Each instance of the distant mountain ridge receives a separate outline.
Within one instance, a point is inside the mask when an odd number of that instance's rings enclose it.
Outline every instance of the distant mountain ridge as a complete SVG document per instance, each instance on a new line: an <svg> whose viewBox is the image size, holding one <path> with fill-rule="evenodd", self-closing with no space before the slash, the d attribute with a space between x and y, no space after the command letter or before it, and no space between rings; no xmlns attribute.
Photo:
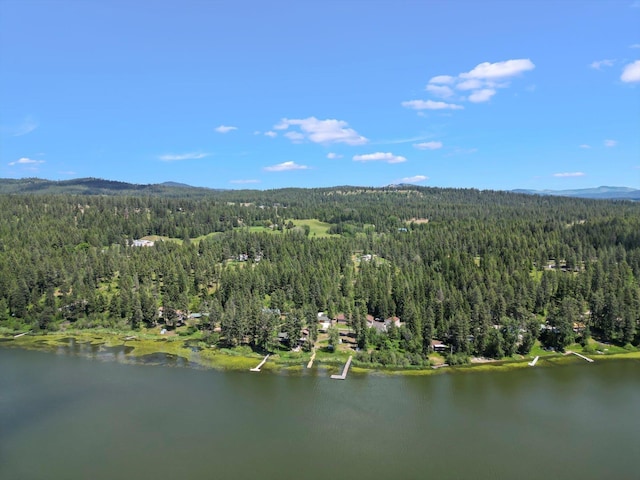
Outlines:
<svg viewBox="0 0 640 480"><path fill-rule="evenodd" d="M600 187L580 189L556 190L538 190L520 189L512 190L513 193L518 193L540 195L545 195L562 196L579 198L602 199L615 199L640 200L640 190L628 187L600 186Z"/></svg>
<svg viewBox="0 0 640 480"><path fill-rule="evenodd" d="M68 180L56 181L37 178L9 179L0 179L0 193L9 194L68 194L91 195L176 195L189 193L208 192L213 190L200 187L194 187L186 184L174 182L166 182L159 184L137 184L89 177Z"/></svg>
<svg viewBox="0 0 640 480"><path fill-rule="evenodd" d="M138 184L89 177L58 181L36 178L28 178L16 179L0 178L0 194L65 194L88 195L125 195L180 196L202 196L226 190L191 186L187 184L171 181L155 184ZM578 198L599 199L616 199L640 201L640 190L626 187L600 186L602 187L568 190L544 190L516 189L508 192L519 194L561 196ZM383 188L400 189L417 189L423 188L412 184L394 184ZM331 188L358 188L360 187L335 186Z"/></svg>

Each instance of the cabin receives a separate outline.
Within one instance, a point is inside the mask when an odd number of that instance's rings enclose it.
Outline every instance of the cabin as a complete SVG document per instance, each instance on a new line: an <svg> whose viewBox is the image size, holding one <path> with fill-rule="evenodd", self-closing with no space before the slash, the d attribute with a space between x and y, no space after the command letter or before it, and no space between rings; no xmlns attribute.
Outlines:
<svg viewBox="0 0 640 480"><path fill-rule="evenodd" d="M439 340L431 340L430 346L431 346L432 351L437 352L448 352L450 349L450 347Z"/></svg>

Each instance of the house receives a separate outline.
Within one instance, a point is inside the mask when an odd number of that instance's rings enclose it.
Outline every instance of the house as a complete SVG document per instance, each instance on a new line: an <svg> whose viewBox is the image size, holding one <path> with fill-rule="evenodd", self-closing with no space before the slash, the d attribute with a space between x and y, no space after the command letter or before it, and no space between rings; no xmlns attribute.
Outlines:
<svg viewBox="0 0 640 480"><path fill-rule="evenodd" d="M139 239L135 239L137 240L133 240L132 245L134 247L152 247L154 244L154 242L149 240Z"/></svg>
<svg viewBox="0 0 640 480"><path fill-rule="evenodd" d="M399 317L393 316L395 317L391 317L385 320L384 324L388 327L392 324L394 324L399 329L402 324Z"/></svg>
<svg viewBox="0 0 640 480"><path fill-rule="evenodd" d="M373 316L370 320L368 315L367 317L367 324L368 328L374 328L377 332L381 333L382 332L387 332L387 324L384 322L378 320L380 319L373 319Z"/></svg>
<svg viewBox="0 0 640 480"><path fill-rule="evenodd" d="M282 332L278 333L278 340L282 343L287 343L289 339L289 336L287 332Z"/></svg>
<svg viewBox="0 0 640 480"><path fill-rule="evenodd" d="M585 331L586 327L585 323L581 322L574 322L573 325L573 331L576 333L581 333Z"/></svg>
<svg viewBox="0 0 640 480"><path fill-rule="evenodd" d="M160 306L158 309L158 318L162 320L162 321L166 321L168 317L172 323L176 326L184 325L187 315L182 310L176 309L172 309L165 311L165 306Z"/></svg>
<svg viewBox="0 0 640 480"><path fill-rule="evenodd" d="M435 352L446 352L450 350L450 347L444 344L439 340L431 340L431 349Z"/></svg>
<svg viewBox="0 0 640 480"><path fill-rule="evenodd" d="M341 313L335 316L333 320L334 322L339 323L346 324L347 322L347 320L345 314Z"/></svg>
<svg viewBox="0 0 640 480"><path fill-rule="evenodd" d="M328 321L324 322L321 322L320 324L319 331L322 333L326 333L330 327L331 325L332 324Z"/></svg>
<svg viewBox="0 0 640 480"><path fill-rule="evenodd" d="M287 344L294 348L299 348L303 346L308 340L307 335L303 331L295 344L292 344L289 340L289 336L288 332L279 332L277 336L280 343Z"/></svg>

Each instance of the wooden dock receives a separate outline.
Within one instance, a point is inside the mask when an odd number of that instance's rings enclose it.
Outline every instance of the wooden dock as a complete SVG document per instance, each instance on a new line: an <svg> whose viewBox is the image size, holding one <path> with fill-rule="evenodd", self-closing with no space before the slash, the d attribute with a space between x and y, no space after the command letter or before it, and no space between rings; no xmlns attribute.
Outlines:
<svg viewBox="0 0 640 480"><path fill-rule="evenodd" d="M255 372L260 372L261 367L265 364L269 356L269 354L264 357L264 358L257 366L251 369L250 370L250 371Z"/></svg>
<svg viewBox="0 0 640 480"><path fill-rule="evenodd" d="M591 363L595 362L594 361L593 359L587 357L576 352L575 352L572 351L567 353L571 353Z"/></svg>
<svg viewBox="0 0 640 480"><path fill-rule="evenodd" d="M535 366L540 357L538 356L537 356L532 360L534 361L529 362L528 365L532 367Z"/></svg>
<svg viewBox="0 0 640 480"><path fill-rule="evenodd" d="M307 367L308 369L312 367L316 354L316 350L314 349L311 357L309 363L308 361Z"/></svg>
<svg viewBox="0 0 640 480"><path fill-rule="evenodd" d="M353 357L351 356L350 356L347 361L343 369L343 371L341 375L333 375L332 374L331 379L336 379L345 380Z"/></svg>

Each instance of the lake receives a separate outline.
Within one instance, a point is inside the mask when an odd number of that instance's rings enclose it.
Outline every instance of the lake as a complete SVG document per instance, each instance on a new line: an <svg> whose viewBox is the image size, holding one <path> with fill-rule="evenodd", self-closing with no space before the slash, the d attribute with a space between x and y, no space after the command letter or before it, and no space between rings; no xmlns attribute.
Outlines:
<svg viewBox="0 0 640 480"><path fill-rule="evenodd" d="M377 479L575 479L637 478L640 437L640 360L579 361L548 368L537 367L508 372L461 373L414 377L349 374L346 381L331 380L323 370L298 375L202 370L180 367L135 365L50 353L0 348L0 479L50 480L139 478L148 479L325 479L334 478Z"/></svg>

